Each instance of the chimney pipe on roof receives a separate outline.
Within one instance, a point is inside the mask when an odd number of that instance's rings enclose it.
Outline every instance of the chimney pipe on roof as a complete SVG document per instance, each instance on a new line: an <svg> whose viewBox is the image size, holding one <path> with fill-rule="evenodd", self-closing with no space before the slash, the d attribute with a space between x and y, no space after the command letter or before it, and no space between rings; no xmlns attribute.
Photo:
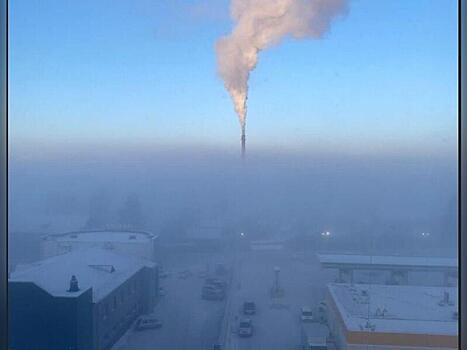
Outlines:
<svg viewBox="0 0 467 350"><path fill-rule="evenodd" d="M70 286L68 290L68 292L78 292L80 290L78 285L78 281L75 275L72 275L70 282Z"/></svg>

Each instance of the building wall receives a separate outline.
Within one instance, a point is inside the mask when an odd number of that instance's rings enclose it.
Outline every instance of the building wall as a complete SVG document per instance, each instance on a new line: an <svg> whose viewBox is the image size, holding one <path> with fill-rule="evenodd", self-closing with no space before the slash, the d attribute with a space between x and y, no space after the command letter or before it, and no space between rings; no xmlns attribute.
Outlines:
<svg viewBox="0 0 467 350"><path fill-rule="evenodd" d="M96 348L105 350L110 348L126 331L133 323L139 315L144 314L151 313L157 300L158 282L157 268L149 268L145 267L108 295L97 303L94 308L95 326L95 332L98 345Z"/></svg>
<svg viewBox="0 0 467 350"><path fill-rule="evenodd" d="M67 298L57 298L53 297L32 283L20 282L9 282L9 340L10 348L17 350L47 349L52 350L85 350L94 349L92 342L92 289L88 290L77 297Z"/></svg>
<svg viewBox="0 0 467 350"><path fill-rule="evenodd" d="M337 350L348 350L347 344L346 335L345 329L342 327L343 321L341 318L330 292L327 289L325 297L327 308L327 317L328 325L330 333L336 344Z"/></svg>
<svg viewBox="0 0 467 350"><path fill-rule="evenodd" d="M92 303L92 288L77 297L66 298L54 297L32 283L24 282L9 282L9 299L10 347L15 350L35 350L39 349L56 350L108 350L126 331L140 314L152 313L158 296L158 267L144 267L104 298L96 303Z"/></svg>

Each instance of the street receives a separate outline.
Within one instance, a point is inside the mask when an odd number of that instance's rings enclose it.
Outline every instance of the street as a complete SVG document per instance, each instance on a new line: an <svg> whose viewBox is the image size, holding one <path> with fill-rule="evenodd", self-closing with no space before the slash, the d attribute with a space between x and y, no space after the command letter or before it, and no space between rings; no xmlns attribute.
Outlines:
<svg viewBox="0 0 467 350"><path fill-rule="evenodd" d="M164 267L169 273L167 277L160 280L160 284L165 291L154 311L156 317L162 321L163 325L160 329L137 331L131 329L113 346L112 350L122 350L171 349L175 350L192 349L209 350L217 341L221 320L224 314L225 301L209 301L201 299L201 289L204 279L200 277L200 273L206 269L206 265L215 260L215 256L200 256L196 255L189 257L184 253L182 257L174 255L170 261L164 262ZM179 275L186 270L192 274L185 278Z"/></svg>
<svg viewBox="0 0 467 350"><path fill-rule="evenodd" d="M237 252L233 269L233 279L225 301L209 301L201 299L201 290L204 280L202 273L219 261L222 257L215 254L183 254L183 258L174 255L164 263L164 269L170 273L159 281L165 292L154 311L163 324L162 328L140 332L130 329L112 349L117 350L173 349L177 350L188 349L211 350L220 337L224 349L278 350L299 349L300 343L300 307L305 306L316 306L324 297L325 283L333 280L334 275L326 271L322 271L314 254L298 255L286 250L275 251L247 251ZM249 317L253 320L253 336L248 338L240 338L237 334L238 321L243 317L242 306L244 301L252 301L256 303L257 313ZM273 298L270 293L274 282L274 267L279 267L279 284L284 292L282 297ZM188 277L182 277L183 271L189 271Z"/></svg>
<svg viewBox="0 0 467 350"><path fill-rule="evenodd" d="M232 297L229 313L229 330L225 345L226 349L278 350L299 349L300 345L300 310L302 306L314 306L324 299L325 283L332 280L334 275L321 271L315 256L292 256L288 251L250 251L239 254L238 270L234 275L236 280L233 284ZM253 324L253 335L248 338L240 338L236 333L238 322L242 317L251 317ZM279 284L284 292L283 296L276 298L271 296L270 291L274 282L274 267L279 267ZM256 314L251 316L243 316L241 307L244 301L255 301L257 309Z"/></svg>

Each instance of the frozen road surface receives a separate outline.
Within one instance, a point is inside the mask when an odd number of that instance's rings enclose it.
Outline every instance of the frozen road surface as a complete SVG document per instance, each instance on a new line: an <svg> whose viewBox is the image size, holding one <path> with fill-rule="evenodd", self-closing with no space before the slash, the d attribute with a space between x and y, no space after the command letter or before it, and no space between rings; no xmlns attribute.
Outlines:
<svg viewBox="0 0 467 350"><path fill-rule="evenodd" d="M205 265L201 264L195 265L190 264L191 277L179 278L179 271L185 270L185 266L174 268L168 278L160 279L166 294L160 300L154 311L163 324L162 328L153 330L137 331L131 329L113 346L112 350L152 350L156 349L171 350L210 350L217 341L221 322L224 312L225 301L207 301L201 299L201 288L204 280L197 275Z"/></svg>
<svg viewBox="0 0 467 350"><path fill-rule="evenodd" d="M129 330L111 350L144 350L148 349L181 350L212 350L220 335L224 346L221 350L296 350L300 349L300 310L302 306L315 306L324 298L325 284L335 277L322 270L314 254L307 257L298 257L287 251L246 251L237 253L234 259L233 278L226 301L208 301L201 299L201 290L204 280L198 275L207 265L219 259L214 256L206 256L193 261L187 261L186 255L181 259L174 258L176 263L164 265L172 272L168 278L161 279L161 284L166 292L155 309L155 314L163 323L162 329L139 331ZM243 316L242 307L244 301L254 301L258 312L250 317L253 323L253 336L248 338L240 338L237 333L238 323ZM285 293L280 297L271 297L271 291L274 281L274 267L279 267L279 284ZM193 273L190 277L180 279L179 272L188 269Z"/></svg>
<svg viewBox="0 0 467 350"><path fill-rule="evenodd" d="M315 258L311 257L307 259L293 259L288 253L279 251L269 252L262 252L250 251L242 254L238 257L232 292L232 298L229 308L229 329L225 347L229 350L241 350L245 349L258 350L300 350L300 310L302 306L315 306L324 298L325 284L333 278L321 270ZM253 322L253 336L246 338L240 338L236 333L239 320L243 317L250 317ZM280 267L279 284L284 293L282 297L272 297L270 291L274 282L274 267ZM255 301L257 308L257 313L252 316L242 316L242 305L244 301Z"/></svg>

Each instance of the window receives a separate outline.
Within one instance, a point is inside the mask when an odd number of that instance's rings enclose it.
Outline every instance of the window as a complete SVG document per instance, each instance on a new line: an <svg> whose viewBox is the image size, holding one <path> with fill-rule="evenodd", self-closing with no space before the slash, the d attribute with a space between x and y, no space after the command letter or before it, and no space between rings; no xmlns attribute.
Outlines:
<svg viewBox="0 0 467 350"><path fill-rule="evenodd" d="M109 313L109 307L108 303L104 302L101 306L102 314L103 314L103 318L105 321L108 317Z"/></svg>

